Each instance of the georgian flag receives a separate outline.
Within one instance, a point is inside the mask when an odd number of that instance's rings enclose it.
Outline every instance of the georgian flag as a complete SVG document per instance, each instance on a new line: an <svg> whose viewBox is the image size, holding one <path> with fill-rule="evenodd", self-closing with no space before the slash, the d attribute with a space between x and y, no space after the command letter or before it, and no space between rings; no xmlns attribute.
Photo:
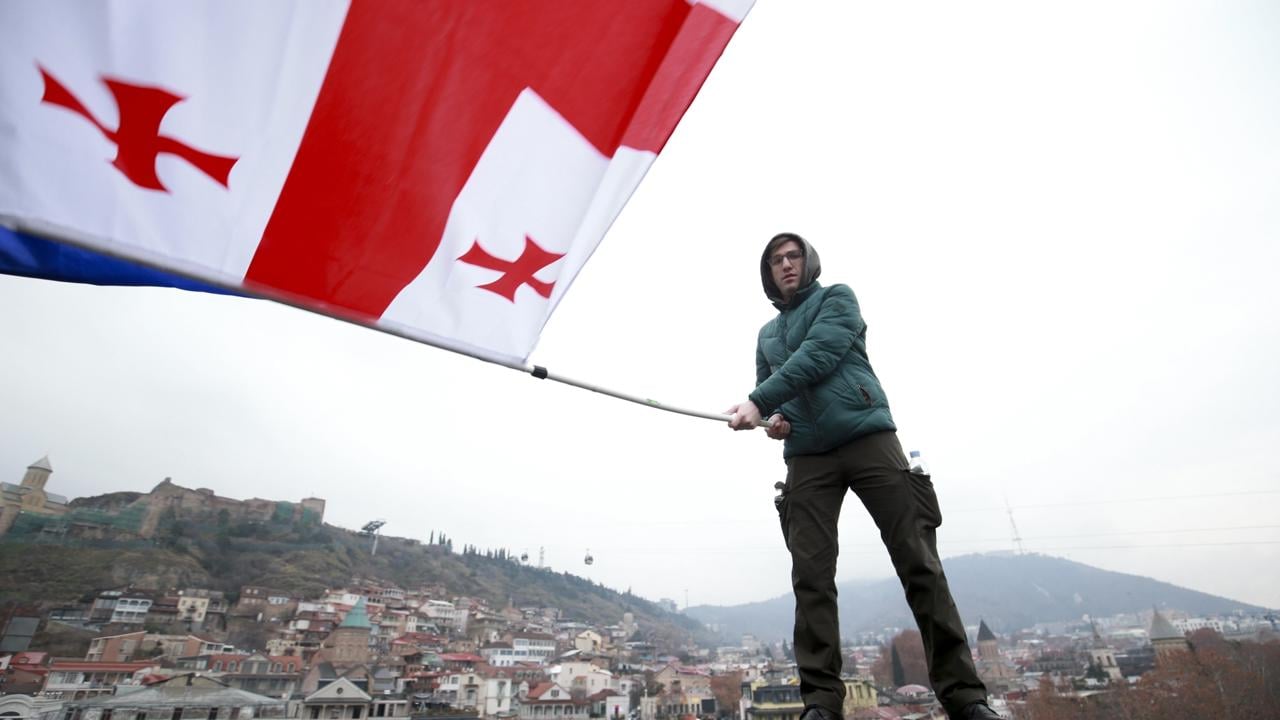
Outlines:
<svg viewBox="0 0 1280 720"><path fill-rule="evenodd" d="M0 4L0 273L105 284L154 284L262 295L502 362L524 362L549 316L661 149L754 0L296 0L292 1L6 0Z"/></svg>

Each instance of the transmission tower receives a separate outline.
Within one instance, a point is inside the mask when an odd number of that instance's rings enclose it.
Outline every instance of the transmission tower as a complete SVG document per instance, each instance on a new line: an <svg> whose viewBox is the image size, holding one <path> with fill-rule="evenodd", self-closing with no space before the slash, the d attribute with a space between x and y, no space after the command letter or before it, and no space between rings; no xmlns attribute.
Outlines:
<svg viewBox="0 0 1280 720"><path fill-rule="evenodd" d="M1024 550L1022 542L1014 517L1011 507L1006 496L1005 501L1007 512L1012 529L1013 541L1017 549L1017 554L1024 554Z"/></svg>

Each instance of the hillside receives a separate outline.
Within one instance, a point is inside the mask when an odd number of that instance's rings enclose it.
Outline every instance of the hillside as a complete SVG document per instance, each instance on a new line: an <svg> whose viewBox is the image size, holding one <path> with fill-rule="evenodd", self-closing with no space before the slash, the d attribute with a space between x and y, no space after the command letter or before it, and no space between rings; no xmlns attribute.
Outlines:
<svg viewBox="0 0 1280 720"><path fill-rule="evenodd" d="M202 587L236 594L243 585L262 585L311 598L329 587L342 587L357 577L378 579L409 588L440 583L452 594L480 598L497 607L534 605L560 608L563 617L601 625L619 622L624 612L631 611L653 641L672 648L689 638L705 641L711 639L698 623L629 593L621 593L576 576L528 566L515 560L454 551L447 546L385 536L379 539L376 557L370 554L371 539L344 529L310 522L278 526L257 523L167 522L152 540L52 539L42 535L0 538L0 603L11 600L52 604L80 601L90 592L127 585L164 591L171 588Z"/></svg>
<svg viewBox="0 0 1280 720"><path fill-rule="evenodd" d="M949 558L945 563L948 580L966 624L976 624L981 618L997 632L1009 632L1037 624L1075 620L1086 614L1102 616L1143 611L1155 606L1176 608L1199 615L1261 608L1143 577L1099 569L1064 559L1043 555L978 555ZM852 581L838 584L842 632L846 637L890 627L915 627L897 579L875 581ZM735 606L700 606L688 608L686 614L703 622L719 624L728 639L750 632L763 640L779 640L790 636L795 604L790 594L768 600Z"/></svg>

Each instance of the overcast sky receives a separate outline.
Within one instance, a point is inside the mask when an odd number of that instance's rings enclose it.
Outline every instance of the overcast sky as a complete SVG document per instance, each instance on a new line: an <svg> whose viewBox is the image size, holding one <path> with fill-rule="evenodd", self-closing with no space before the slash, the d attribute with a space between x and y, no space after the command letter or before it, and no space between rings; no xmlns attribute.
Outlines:
<svg viewBox="0 0 1280 720"><path fill-rule="evenodd" d="M806 235L822 255L823 281L850 284L868 321L870 357L887 391L905 448L922 450L932 467L945 519L938 540L944 556L1014 549L1009 507L1025 548L1261 605L1280 607L1280 371L1280 93L1280 6L1273 2L873 3L764 0L751 12L662 155L549 323L531 360L563 374L679 405L717 412L743 399L753 386L755 332L774 312L760 290L757 262L763 242L782 229ZM327 522L350 528L384 518L386 534L424 539L443 530L460 544L507 548L615 588L689 604L748 602L789 592L789 566L771 500L784 471L780 446L760 432L734 433L718 423L657 412L272 303L155 289L98 288L0 277L0 480L19 482L26 466L47 453L55 470L48 490L74 497L124 490L146 492L165 478L234 498L327 499ZM863 510L850 495L842 519L840 579L888 577L893 571Z"/></svg>

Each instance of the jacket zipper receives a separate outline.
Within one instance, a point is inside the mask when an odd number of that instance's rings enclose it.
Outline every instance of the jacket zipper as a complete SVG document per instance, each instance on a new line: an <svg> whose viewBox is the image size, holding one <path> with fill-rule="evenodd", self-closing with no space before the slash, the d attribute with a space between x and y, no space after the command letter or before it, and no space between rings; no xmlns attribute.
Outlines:
<svg viewBox="0 0 1280 720"><path fill-rule="evenodd" d="M815 434L822 443L821 429L816 419L810 395L807 389L802 389L799 393L799 397L804 407L806 415L813 424ZM783 361L783 365L795 353L788 347L787 322L786 322L789 312L784 312L779 317L779 321L783 346L787 351L787 356Z"/></svg>

